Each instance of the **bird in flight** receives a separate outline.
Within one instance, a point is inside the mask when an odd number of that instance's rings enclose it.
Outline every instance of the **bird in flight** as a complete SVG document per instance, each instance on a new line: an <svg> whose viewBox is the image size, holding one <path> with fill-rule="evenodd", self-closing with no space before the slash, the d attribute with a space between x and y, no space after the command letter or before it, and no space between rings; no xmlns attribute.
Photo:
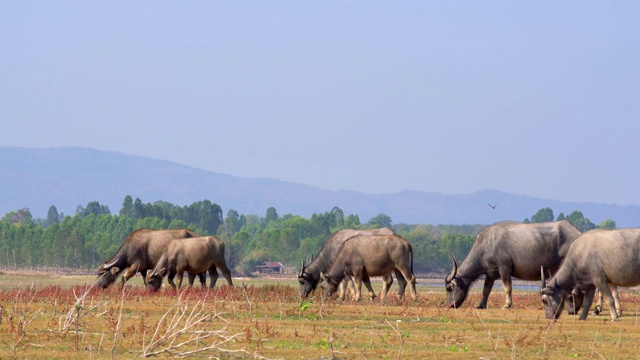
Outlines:
<svg viewBox="0 0 640 360"><path fill-rule="evenodd" d="M497 205L497 203L493 205L492 205L488 203L487 205L493 209L495 209Z"/></svg>

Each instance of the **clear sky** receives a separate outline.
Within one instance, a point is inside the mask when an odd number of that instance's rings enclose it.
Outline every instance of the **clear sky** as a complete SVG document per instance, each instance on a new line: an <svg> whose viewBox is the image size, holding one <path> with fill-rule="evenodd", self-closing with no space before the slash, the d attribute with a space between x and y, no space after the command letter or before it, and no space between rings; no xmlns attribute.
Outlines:
<svg viewBox="0 0 640 360"><path fill-rule="evenodd" d="M533 1L190 1L0 1L0 146L42 147L80 146L163 159L234 176L272 178L333 190L345 189L371 193L391 193L407 189L460 195L487 188L549 199L640 205L640 2L634 1Z"/></svg>

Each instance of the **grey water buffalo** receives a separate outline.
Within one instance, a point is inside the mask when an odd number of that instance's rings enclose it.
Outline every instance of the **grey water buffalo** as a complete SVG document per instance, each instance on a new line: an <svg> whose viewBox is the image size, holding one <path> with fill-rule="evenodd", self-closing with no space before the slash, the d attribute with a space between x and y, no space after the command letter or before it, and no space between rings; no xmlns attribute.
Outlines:
<svg viewBox="0 0 640 360"><path fill-rule="evenodd" d="M298 275L298 279L300 286L300 293L302 297L308 297L310 293L316 289L320 281L320 273L328 270L342 245L345 241L354 236L391 235L395 235L392 229L386 227L378 229L360 230L346 229L335 232L329 237L316 257L306 266L303 261L302 267ZM369 291L372 298L376 296L367 277L364 281ZM340 283L340 298L344 300L345 292L345 285L346 281ZM403 278L397 276L399 284L402 284ZM401 290L404 291L404 286Z"/></svg>
<svg viewBox="0 0 640 360"><path fill-rule="evenodd" d="M210 276L210 288L214 287L218 277L217 268L221 271L230 286L232 286L231 272L227 266L224 256L225 246L221 240L213 236L207 236L201 237L188 238L177 241L170 242L165 249L161 257L153 270L149 275L147 279L147 285L148 289L156 291L160 288L163 277L167 275L169 284L175 289L176 285L173 280L177 274L178 279L178 283L177 287L181 287L184 271L190 274L190 279L195 274L208 271Z"/></svg>
<svg viewBox="0 0 640 360"><path fill-rule="evenodd" d="M194 232L187 229L158 230L146 229L138 229L129 234L113 257L99 266L96 286L106 288L114 282L119 274L124 271L122 278L122 285L138 272L140 272L146 285L146 281L147 271L153 269L160 258L168 243L176 239L181 239L200 236ZM204 284L204 273L200 277L200 281Z"/></svg>
<svg viewBox="0 0 640 360"><path fill-rule="evenodd" d="M357 236L349 238L340 248L335 258L327 272L321 272L321 278L324 283L324 298L331 296L339 284L347 274L354 276L355 288L355 299L359 300L361 296L361 287L363 279L372 276L383 276L383 287L380 297L383 302L390 286L390 273L397 270L399 282L401 277L410 287L410 294L412 299L416 300L415 278L413 271L413 250L411 245L403 238L397 235L379 235L377 236Z"/></svg>
<svg viewBox="0 0 640 360"><path fill-rule="evenodd" d="M467 257L459 267L456 258L452 256L453 260L453 269L445 280L445 286L447 293L447 300L450 307L460 307L466 299L471 284L481 276L485 275L481 301L477 308L486 309L489 295L496 279L502 279L506 298L504 308L510 308L512 304L512 277L524 280L536 280L539 276L540 266L552 274L556 272L566 255L572 242L581 234L579 230L567 221L558 222L534 223L503 222L492 225L483 230L477 237Z"/></svg>
<svg viewBox="0 0 640 360"><path fill-rule="evenodd" d="M562 265L551 279L546 280L544 271L541 271L541 285L540 296L544 305L546 319L557 319L565 303L566 294L574 288L581 285L585 287L585 292L583 308L580 316L580 320L586 320L593 300L596 287L601 291L609 306L612 320L617 321L618 317L619 303L616 305L610 286L619 286L628 287L640 284L640 229L620 229L616 230L592 230L583 234L574 241Z"/></svg>

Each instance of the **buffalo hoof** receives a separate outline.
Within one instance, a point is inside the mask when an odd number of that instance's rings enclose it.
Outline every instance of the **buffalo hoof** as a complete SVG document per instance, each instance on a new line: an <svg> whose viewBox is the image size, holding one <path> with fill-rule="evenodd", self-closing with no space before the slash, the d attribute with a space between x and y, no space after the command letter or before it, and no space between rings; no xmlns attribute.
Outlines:
<svg viewBox="0 0 640 360"><path fill-rule="evenodd" d="M479 305L475 308L480 309L486 309L486 305L482 304Z"/></svg>
<svg viewBox="0 0 640 360"><path fill-rule="evenodd" d="M596 306L593 311L594 316L595 315L599 315L601 313L601 309L600 306Z"/></svg>

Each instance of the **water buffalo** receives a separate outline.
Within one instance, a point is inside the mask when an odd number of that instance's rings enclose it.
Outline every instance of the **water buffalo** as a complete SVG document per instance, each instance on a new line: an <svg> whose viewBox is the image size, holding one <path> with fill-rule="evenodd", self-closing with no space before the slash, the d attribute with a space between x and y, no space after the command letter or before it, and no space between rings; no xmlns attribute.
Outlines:
<svg viewBox="0 0 640 360"><path fill-rule="evenodd" d="M566 294L575 287L581 285L585 287L585 297L580 319L585 321L592 303L596 286L600 290L609 305L612 320L617 321L618 317L619 304L616 304L610 286L634 286L640 284L640 229L620 229L616 230L592 230L583 234L574 241L562 265L554 276L547 283L544 272L541 273L542 282L540 291L541 299L544 305L546 319L557 319L564 305Z"/></svg>
<svg viewBox="0 0 640 360"><path fill-rule="evenodd" d="M99 266L96 286L106 288L114 282L119 274L124 271L122 278L122 285L138 272L140 272L146 285L146 280L147 270L153 269L160 258L166 246L173 240L200 236L194 232L187 229L164 230L138 229L129 234L113 257ZM205 274L200 274L200 280L203 284Z"/></svg>
<svg viewBox="0 0 640 360"><path fill-rule="evenodd" d="M334 260L326 273L322 272L321 277L324 282L324 298L331 296L346 274L353 275L355 282L355 299L359 300L361 296L361 287L363 279L370 276L383 276L383 287L380 297L383 302L390 286L391 272L396 271L401 275L397 277L400 283L400 278L410 285L410 294L412 299L416 300L415 278L413 271L413 253L412 246L403 238L397 235L379 235L377 236L357 236L349 238L340 248Z"/></svg>
<svg viewBox="0 0 640 360"><path fill-rule="evenodd" d="M168 280L171 286L175 289L176 285L173 280L176 275L178 276L178 287L181 287L184 272L189 273L192 279L192 274L196 274L208 271L210 275L210 288L214 287L218 277L217 268L221 271L230 286L232 286L231 272L228 268L224 257L225 245L221 240L214 236L200 237L188 238L177 241L169 242L157 264L146 280L148 289L156 291L160 288L163 277L168 274Z"/></svg>
<svg viewBox="0 0 640 360"><path fill-rule="evenodd" d="M510 308L512 304L512 288L511 277L526 280L535 280L539 277L540 266L552 274L556 272L567 253L572 242L581 234L579 230L567 221L534 223L501 222L488 227L478 235L467 257L460 266L453 256L453 269L445 280L448 304L452 307L460 307L467 297L470 285L482 275L486 275L482 293L483 297L477 308L486 309L489 295L496 279L502 279L506 296L504 308Z"/></svg>
<svg viewBox="0 0 640 360"><path fill-rule="evenodd" d="M328 270L342 244L350 238L354 236L389 235L395 235L392 229L386 228L363 230L346 229L335 232L329 237L318 254L310 264L305 266L304 261L298 277L300 285L300 293L302 297L306 297L317 288L320 281L320 273ZM345 277L345 281L341 282L340 287L340 298L344 300L345 292L345 284L350 278ZM375 295L368 278L365 279L365 284L368 288L370 292L370 296L374 299ZM400 285L405 280L401 276L397 276ZM401 290L404 291L404 286Z"/></svg>

